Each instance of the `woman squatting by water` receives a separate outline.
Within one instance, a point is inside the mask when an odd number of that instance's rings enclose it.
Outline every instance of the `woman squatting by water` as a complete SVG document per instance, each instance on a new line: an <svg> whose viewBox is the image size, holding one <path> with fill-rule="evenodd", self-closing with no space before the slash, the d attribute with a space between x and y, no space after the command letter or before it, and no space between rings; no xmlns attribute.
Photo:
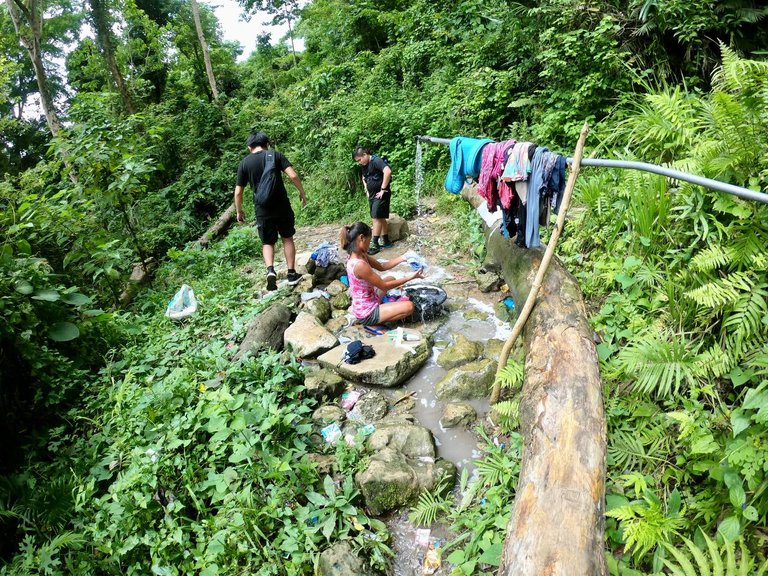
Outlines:
<svg viewBox="0 0 768 576"><path fill-rule="evenodd" d="M372 238L372 229L364 222L357 222L351 225L344 226L340 231L340 244L347 252L349 256L346 266L352 302L351 310L358 323L365 325L374 325L385 322L408 319L414 311L414 303L408 300L381 303L388 290L399 287L413 279L423 277L423 268L409 275L398 279L391 276L381 277L376 271L387 271L406 261L405 257L401 256L382 262L370 257L368 252Z"/></svg>

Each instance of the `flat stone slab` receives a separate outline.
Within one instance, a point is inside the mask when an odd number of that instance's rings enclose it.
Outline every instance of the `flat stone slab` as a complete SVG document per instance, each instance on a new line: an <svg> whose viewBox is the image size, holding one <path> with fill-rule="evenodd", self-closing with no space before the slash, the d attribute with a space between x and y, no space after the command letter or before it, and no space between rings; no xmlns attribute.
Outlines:
<svg viewBox="0 0 768 576"><path fill-rule="evenodd" d="M284 331L284 341L285 347L289 349L298 356L306 358L311 358L332 348L338 343L337 338L332 334L312 315L306 312L300 312L294 323Z"/></svg>
<svg viewBox="0 0 768 576"><path fill-rule="evenodd" d="M405 381L417 371L425 362L431 353L431 345L428 339L422 337L418 342L406 342L398 346L391 342L386 334L362 340L364 344L373 346L376 353L375 357L362 361L357 364L347 364L341 360L346 349L346 344L339 345L317 358L321 366L335 371L346 379L369 385L387 387L397 386Z"/></svg>

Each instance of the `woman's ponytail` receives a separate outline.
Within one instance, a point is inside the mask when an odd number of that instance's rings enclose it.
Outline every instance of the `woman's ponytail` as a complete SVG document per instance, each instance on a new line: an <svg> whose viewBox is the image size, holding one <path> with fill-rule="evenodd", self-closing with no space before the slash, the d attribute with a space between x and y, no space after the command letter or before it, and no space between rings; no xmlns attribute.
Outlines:
<svg viewBox="0 0 768 576"><path fill-rule="evenodd" d="M372 233L370 226L363 222L359 221L351 225L346 225L341 228L339 234L340 247L348 252L346 253L352 253L354 246L354 241L358 236L371 237Z"/></svg>

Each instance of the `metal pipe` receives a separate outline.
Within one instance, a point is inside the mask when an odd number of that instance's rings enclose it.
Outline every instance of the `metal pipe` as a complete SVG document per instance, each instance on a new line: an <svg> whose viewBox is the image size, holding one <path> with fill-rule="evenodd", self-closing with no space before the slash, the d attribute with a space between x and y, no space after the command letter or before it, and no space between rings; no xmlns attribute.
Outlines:
<svg viewBox="0 0 768 576"><path fill-rule="evenodd" d="M687 182L737 196L744 199L753 200L764 203L768 203L768 194L750 190L745 188L711 179L648 163L633 161L598 159L583 159L581 165L586 166L604 167L640 170ZM567 158L567 163L571 163L573 159Z"/></svg>
<svg viewBox="0 0 768 576"><path fill-rule="evenodd" d="M581 165L586 166L640 170L687 182L707 188L727 193L744 199L757 201L768 204L768 194L751 190L741 187L711 179L648 163L633 161L614 160L587 158L582 160ZM415 136L416 141L428 142L436 144L449 145L451 139L433 137L429 136ZM568 164L572 164L572 158L566 158Z"/></svg>

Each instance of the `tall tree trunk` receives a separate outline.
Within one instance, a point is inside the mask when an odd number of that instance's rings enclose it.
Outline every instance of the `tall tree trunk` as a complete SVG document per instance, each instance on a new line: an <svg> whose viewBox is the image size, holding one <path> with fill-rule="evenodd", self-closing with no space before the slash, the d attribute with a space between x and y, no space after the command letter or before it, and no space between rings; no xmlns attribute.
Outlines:
<svg viewBox="0 0 768 576"><path fill-rule="evenodd" d="M28 0L26 5L23 0L6 0L12 22L21 43L28 52L35 72L42 106L50 132L55 138L61 129L62 125L55 110L46 71L43 65L41 48L43 8L37 0Z"/></svg>
<svg viewBox="0 0 768 576"><path fill-rule="evenodd" d="M292 26L291 18L288 16L287 21L289 33L289 37L291 42L291 47L294 67L298 66L297 65L297 61Z"/></svg>
<svg viewBox="0 0 768 576"><path fill-rule="evenodd" d="M103 0L89 0L92 16L93 23L96 31L97 38L97 42L101 50L118 91L125 110L128 114L133 114L135 110L123 76L118 67L115 59L110 24L107 9Z"/></svg>
<svg viewBox="0 0 768 576"><path fill-rule="evenodd" d="M203 31L198 7L197 0L190 0L195 25L198 37L202 50L206 72L214 101L218 101L218 92L209 54L208 48Z"/></svg>

